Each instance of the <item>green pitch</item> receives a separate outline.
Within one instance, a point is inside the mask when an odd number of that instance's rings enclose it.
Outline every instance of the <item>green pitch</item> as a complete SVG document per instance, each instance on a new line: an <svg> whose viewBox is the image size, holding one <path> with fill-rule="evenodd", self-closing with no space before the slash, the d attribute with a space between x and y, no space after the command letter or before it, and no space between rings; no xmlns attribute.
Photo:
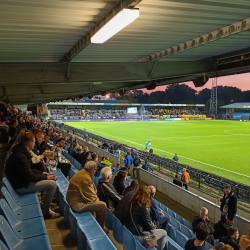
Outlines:
<svg viewBox="0 0 250 250"><path fill-rule="evenodd" d="M127 122L87 122L65 123L68 125L81 129L85 128L90 132L143 150L145 144L149 139L151 142L151 146L156 154L172 159L174 154L177 153L179 157L179 162L184 163L189 165L245 184L250 185L250 123L246 122L209 120L205 121L161 121Z"/></svg>

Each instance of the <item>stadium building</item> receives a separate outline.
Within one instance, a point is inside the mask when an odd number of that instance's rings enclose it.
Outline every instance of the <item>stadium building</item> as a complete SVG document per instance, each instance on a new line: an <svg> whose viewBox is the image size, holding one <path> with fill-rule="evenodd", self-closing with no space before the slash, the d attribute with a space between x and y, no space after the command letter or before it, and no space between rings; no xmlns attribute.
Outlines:
<svg viewBox="0 0 250 250"><path fill-rule="evenodd" d="M227 105L226 105L219 108L226 109L226 116L231 119L239 120L243 120L248 121L250 120L250 103L235 103Z"/></svg>

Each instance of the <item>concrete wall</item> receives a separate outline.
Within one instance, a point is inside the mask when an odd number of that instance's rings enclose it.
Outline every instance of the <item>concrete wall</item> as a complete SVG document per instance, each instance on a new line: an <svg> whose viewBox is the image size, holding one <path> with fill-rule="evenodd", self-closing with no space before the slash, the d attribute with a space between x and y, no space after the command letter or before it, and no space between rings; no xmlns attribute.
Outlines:
<svg viewBox="0 0 250 250"><path fill-rule="evenodd" d="M88 146L88 147L91 152L95 152L100 157L104 157L108 156L109 157L109 161L113 164L113 167L116 167L117 163L119 163L119 158L110 153L105 150L99 148L91 144L86 142L76 135L74 135L75 139L76 137L79 144L79 145L83 147ZM62 130L58 129L55 130L61 131L64 137L68 136L69 137L73 136Z"/></svg>
<svg viewBox="0 0 250 250"><path fill-rule="evenodd" d="M139 179L149 185L152 185L156 187L157 191L161 192L169 197L175 201L181 204L191 210L199 214L201 207L205 207L209 210L208 215L211 222L215 223L220 220L221 212L218 205L215 204L184 189L175 185L168 181L160 177L146 171L139 169ZM247 234L250 227L250 222L244 218L236 216L234 222L234 226L238 227L241 234Z"/></svg>

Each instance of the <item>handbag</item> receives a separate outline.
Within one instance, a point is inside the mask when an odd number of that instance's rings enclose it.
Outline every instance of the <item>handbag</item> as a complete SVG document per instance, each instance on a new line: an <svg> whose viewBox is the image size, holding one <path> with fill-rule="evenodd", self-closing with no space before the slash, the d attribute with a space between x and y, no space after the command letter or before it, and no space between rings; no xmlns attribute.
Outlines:
<svg viewBox="0 0 250 250"><path fill-rule="evenodd" d="M143 239L144 247L147 249L154 247L157 247L158 246L156 238L156 237L150 230L151 235L146 236L142 236L136 226L133 219L132 214L132 202L130 208L130 213L132 221L140 237Z"/></svg>

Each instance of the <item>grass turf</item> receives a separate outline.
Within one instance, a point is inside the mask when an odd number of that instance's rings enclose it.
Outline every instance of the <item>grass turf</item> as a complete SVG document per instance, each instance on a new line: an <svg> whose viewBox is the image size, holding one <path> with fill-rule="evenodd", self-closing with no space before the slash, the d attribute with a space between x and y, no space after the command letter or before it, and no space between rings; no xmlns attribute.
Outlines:
<svg viewBox="0 0 250 250"><path fill-rule="evenodd" d="M245 122L210 120L206 121L202 120L193 121L166 121L122 122L88 122L64 123L82 130L85 127L89 132L144 150L146 141L150 140L154 153L171 159L176 152L179 157L179 162L198 168L250 186L250 163L249 159L250 141L250 123Z"/></svg>

